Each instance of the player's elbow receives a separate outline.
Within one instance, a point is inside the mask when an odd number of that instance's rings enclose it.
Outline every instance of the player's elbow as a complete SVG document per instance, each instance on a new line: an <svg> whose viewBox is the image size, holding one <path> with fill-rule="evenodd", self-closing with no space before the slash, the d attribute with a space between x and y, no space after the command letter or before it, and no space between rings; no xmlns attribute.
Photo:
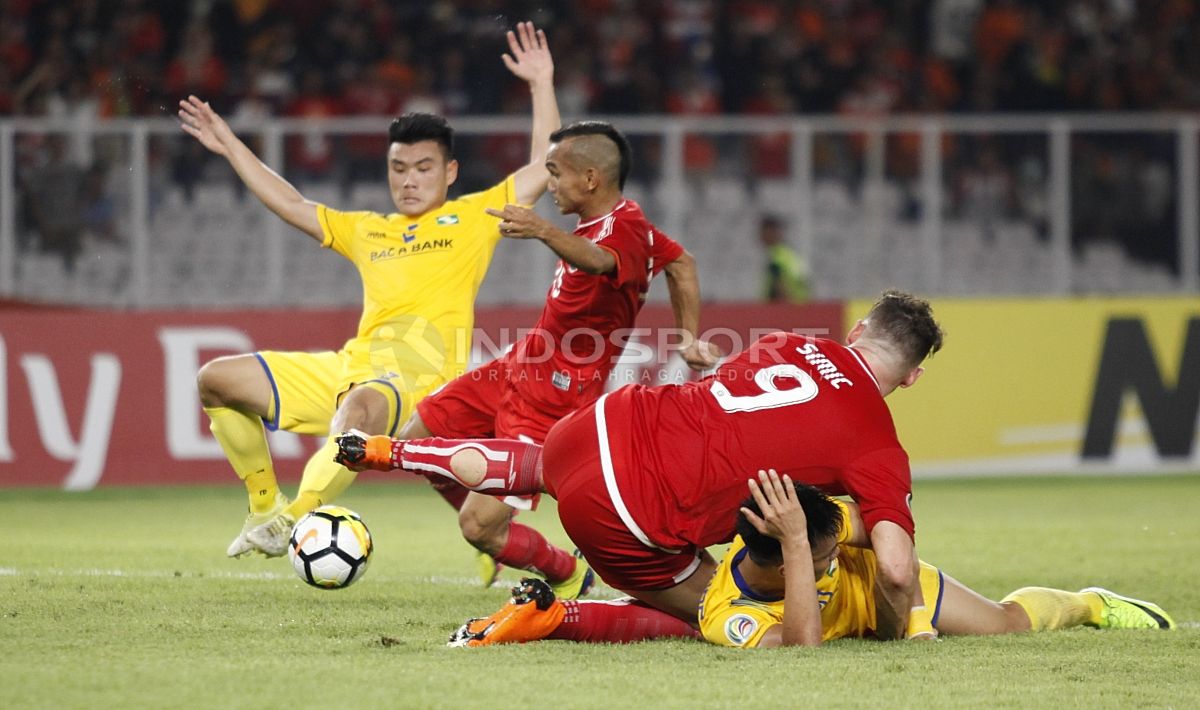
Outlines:
<svg viewBox="0 0 1200 710"><path fill-rule="evenodd" d="M696 259L689 251L684 250L681 255L669 263L664 268L664 272L668 278L675 279L696 273Z"/></svg>
<svg viewBox="0 0 1200 710"><path fill-rule="evenodd" d="M906 560L899 560L891 564L879 564L877 570L877 583L882 591L889 596L908 594L915 588L917 576L917 568Z"/></svg>

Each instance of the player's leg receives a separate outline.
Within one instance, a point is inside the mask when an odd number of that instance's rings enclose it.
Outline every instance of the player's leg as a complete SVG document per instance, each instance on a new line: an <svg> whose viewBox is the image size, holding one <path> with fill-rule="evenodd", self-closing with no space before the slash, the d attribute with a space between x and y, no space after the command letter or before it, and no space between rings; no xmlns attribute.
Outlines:
<svg viewBox="0 0 1200 710"><path fill-rule="evenodd" d="M337 453L336 433L352 429L371 434L385 435L396 430L396 423L402 415L403 401L401 395L386 382L373 380L354 387L343 398L334 415L330 428L331 435L306 465L295 502L287 511L297 517L316 507L331 502L353 482L357 474L335 461Z"/></svg>
<svg viewBox="0 0 1200 710"><path fill-rule="evenodd" d="M330 421L334 414L339 394L347 389L346 364L350 358L349 353L328 351L319 353L263 351L257 354L260 363L270 382L273 392L273 412L265 422L268 429L280 429L303 435L328 436ZM292 518L283 524L288 503L284 498L284 505L244 532L243 536L245 544L269 556L281 555L285 551ZM286 527L280 534L268 537L264 534L268 528L273 531Z"/></svg>
<svg viewBox="0 0 1200 710"><path fill-rule="evenodd" d="M621 589L627 594L655 608L672 615L691 624L696 624L697 611L703 599L706 588L716 570L716 562L707 551L700 551L696 559L695 566L690 569L690 573L676 585L665 589L653 590Z"/></svg>
<svg viewBox="0 0 1200 710"><path fill-rule="evenodd" d="M1103 588L1091 587L1076 592L1040 587L1025 587L1006 595L1004 602L1020 605L1028 616L1034 631L1051 630L1082 625L1105 629L1124 628L1171 629L1176 625L1169 615L1154 603L1122 596Z"/></svg>
<svg viewBox="0 0 1200 710"><path fill-rule="evenodd" d="M487 495L529 495L542 492L542 458L540 445L519 439L449 439L434 437L410 439L392 438L385 435L367 436L353 430L337 437L337 459L355 470L391 470L400 469L426 476L432 482L443 480Z"/></svg>
<svg viewBox="0 0 1200 710"><path fill-rule="evenodd" d="M990 601L946 575L939 617L934 622L940 633L977 635L1065 629L1085 625L1100 628L1137 628L1168 629L1174 627L1174 622L1162 609L1153 603L1121 596L1101 588L1090 588L1077 592L1041 587L1024 587L1009 594L1000 602Z"/></svg>
<svg viewBox="0 0 1200 710"><path fill-rule="evenodd" d="M292 528L297 520L306 513L322 505L331 503L355 480L356 472L348 469L335 460L338 453L337 436L329 434L325 442L309 459L305 467L295 500L275 517L247 533L247 539L253 546L269 556L279 556L285 553ZM396 430L405 400L397 389L387 380L371 380L354 386L341 400L333 416L329 431L336 432L351 429L386 435Z"/></svg>
<svg viewBox="0 0 1200 710"><path fill-rule="evenodd" d="M471 492L459 514L459 526L464 538L477 549L492 557L497 563L517 569L523 569L544 576L559 599L573 599L585 593L592 583L592 576L588 567L569 552L550 543L540 532L529 526L513 521L514 510L504 502L492 496Z"/></svg>
<svg viewBox="0 0 1200 710"><path fill-rule="evenodd" d="M513 590L513 597L499 610L491 616L469 620L452 635L449 645L473 647L506 643L521 643L539 640L564 640L589 643L629 643L653 639L676 638L697 638L698 634L693 625L629 597L609 601L587 600L558 600L549 585L542 579L525 578Z"/></svg>
<svg viewBox="0 0 1200 710"><path fill-rule="evenodd" d="M931 603L935 605L933 624L940 634L951 635L989 635L1022 632L1031 630L1031 618L1021 604L1008 600L1002 603L989 600L948 575L942 574L942 586L940 598L936 601L926 598L927 606Z"/></svg>
<svg viewBox="0 0 1200 710"><path fill-rule="evenodd" d="M264 420L273 420L277 413L275 409L276 393L264 362L255 354L217 358L205 364L198 373L197 382L201 403L210 420L210 430L220 445L235 472L245 484L249 498L249 513L242 530L228 548L227 555L236 557L251 551L252 547L245 541L245 533L274 516L287 504L286 498L280 493L265 435Z"/></svg>

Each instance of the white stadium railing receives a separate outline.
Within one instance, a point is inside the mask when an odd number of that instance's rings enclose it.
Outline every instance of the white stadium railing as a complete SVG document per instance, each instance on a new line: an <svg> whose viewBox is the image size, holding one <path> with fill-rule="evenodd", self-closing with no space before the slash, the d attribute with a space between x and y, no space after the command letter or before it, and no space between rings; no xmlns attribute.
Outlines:
<svg viewBox="0 0 1200 710"><path fill-rule="evenodd" d="M758 298L763 264L757 241L758 218L769 213L784 218L791 241L810 266L814 298L866 297L891 284L928 294L963 295L1200 293L1200 115L1156 114L1023 114L900 116L872 119L831 116L771 118L607 117L638 143L637 166L628 191L660 226L686 244L700 261L706 298L749 301ZM27 300L127 307L286 305L338 306L357 303L361 294L352 268L306 243L250 196L238 195L235 177L217 161L195 153L201 173L190 199L170 174L168 155L178 161L191 141L171 118L92 122L17 118L0 120L0 296ZM48 187L33 179L49 160L46 136L60 136L79 171L97 162L105 167L99 183L112 209L113 240L84 232L74 264L43 245L30 215ZM331 120L279 119L233 126L271 166L288 175L288 137L384 136L388 117L358 117ZM480 300L485 303L538 303L554 266L549 251L524 244L503 244ZM303 180L301 192L339 208L390 211L381 155L373 177ZM483 138L527 132L526 117L457 117L451 121L464 144L477 149L462 162L492 160ZM783 172L758 173L750 147L761 138L787 152ZM999 163L993 184L971 177L986 151ZM1127 210L1166 215L1160 222L1139 224ZM690 140L707 140L707 154L692 156ZM901 139L908 144L907 158L896 147Z"/></svg>

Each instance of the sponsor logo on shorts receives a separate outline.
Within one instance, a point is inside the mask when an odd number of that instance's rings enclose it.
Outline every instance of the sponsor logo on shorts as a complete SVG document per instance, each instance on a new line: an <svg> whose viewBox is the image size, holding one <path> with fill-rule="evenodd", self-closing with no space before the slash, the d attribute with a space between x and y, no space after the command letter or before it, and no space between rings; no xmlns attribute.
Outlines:
<svg viewBox="0 0 1200 710"><path fill-rule="evenodd" d="M731 617L726 621L725 628L725 632L728 639L734 644L741 647L751 639L758 627L758 623L753 617L743 614L738 614Z"/></svg>

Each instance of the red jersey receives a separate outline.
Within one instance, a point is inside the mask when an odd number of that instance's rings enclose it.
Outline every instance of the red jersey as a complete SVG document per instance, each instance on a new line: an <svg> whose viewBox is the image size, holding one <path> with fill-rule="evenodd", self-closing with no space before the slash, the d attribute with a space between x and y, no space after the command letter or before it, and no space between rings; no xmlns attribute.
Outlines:
<svg viewBox="0 0 1200 710"><path fill-rule="evenodd" d="M625 198L608 214L580 223L573 233L614 254L617 268L605 275L587 274L560 260L540 319L530 333L507 355L517 384L528 398L553 410L570 401L569 410L596 399L605 389L604 382L616 363L629 336L616 332L633 327L654 275L683 254L683 248L648 221L637 202Z"/></svg>
<svg viewBox="0 0 1200 710"><path fill-rule="evenodd" d="M746 482L760 470L772 468L833 495L850 494L859 504L868 531L885 519L914 534L910 505L911 478L907 455L900 445L889 410L865 361L857 352L834 341L783 333L769 334L720 367L712 377L693 383L655 387L632 385L614 392L596 404L602 465L607 442L608 462L603 473L614 505L635 535L640 531L654 545L671 550L691 545L703 547L731 540L740 502L750 494Z"/></svg>

